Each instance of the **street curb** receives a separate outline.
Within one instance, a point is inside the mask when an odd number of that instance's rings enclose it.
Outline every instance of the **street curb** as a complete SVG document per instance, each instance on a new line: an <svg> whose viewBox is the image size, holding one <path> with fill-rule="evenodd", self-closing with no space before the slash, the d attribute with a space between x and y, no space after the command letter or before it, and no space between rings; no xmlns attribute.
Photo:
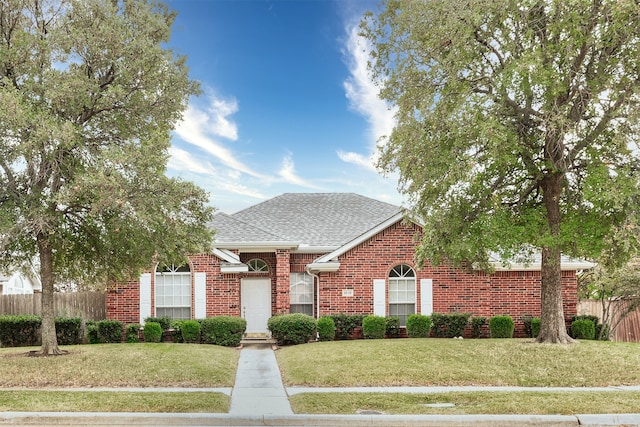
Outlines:
<svg viewBox="0 0 640 427"><path fill-rule="evenodd" d="M0 413L0 425L41 426L71 426L90 425L94 427L103 426L271 426L318 426L327 427L331 426L370 427L452 427L471 426L490 427L513 426L576 427L581 426L576 416L544 415L405 415L401 416L385 415L303 415L281 416L231 416L227 414L214 414L128 413L59 413L47 412L37 413L15 412Z"/></svg>

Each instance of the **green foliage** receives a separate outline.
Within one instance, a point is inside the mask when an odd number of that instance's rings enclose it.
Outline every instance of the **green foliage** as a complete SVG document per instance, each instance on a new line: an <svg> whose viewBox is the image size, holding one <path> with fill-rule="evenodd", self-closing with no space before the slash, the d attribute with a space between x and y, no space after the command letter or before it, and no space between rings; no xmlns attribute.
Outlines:
<svg viewBox="0 0 640 427"><path fill-rule="evenodd" d="M335 337L335 333L336 329L334 321L332 317L328 316L323 316L318 319L317 323L317 327L318 335L320 341L333 341Z"/></svg>
<svg viewBox="0 0 640 427"><path fill-rule="evenodd" d="M186 343L198 343L200 340L201 331L201 327L200 323L196 320L185 320L180 323L179 329L181 334L182 340Z"/></svg>
<svg viewBox="0 0 640 427"><path fill-rule="evenodd" d="M163 330L161 324L157 322L149 321L150 322L145 322L143 330L144 341L148 343L157 343L161 342L162 338Z"/></svg>
<svg viewBox="0 0 640 427"><path fill-rule="evenodd" d="M532 322L533 318L532 316L527 314L522 317L523 327L524 325L525 335L528 337L534 337L532 330Z"/></svg>
<svg viewBox="0 0 640 427"><path fill-rule="evenodd" d="M41 319L39 316L27 315L6 315L0 317L0 347L7 347L30 346L37 344L37 331L41 324Z"/></svg>
<svg viewBox="0 0 640 427"><path fill-rule="evenodd" d="M386 318L382 316L369 315L363 318L362 323L363 335L365 339L380 339L384 338L386 322Z"/></svg>
<svg viewBox="0 0 640 427"><path fill-rule="evenodd" d="M346 340L350 338L355 328L362 326L362 321L365 315L349 315L342 313L339 314L331 315L335 325L336 329L336 339L341 340Z"/></svg>
<svg viewBox="0 0 640 427"><path fill-rule="evenodd" d="M57 317L55 320L55 325L58 344L63 345L76 345L82 343L82 319L77 317L69 318Z"/></svg>
<svg viewBox="0 0 640 427"><path fill-rule="evenodd" d="M506 315L492 316L489 321L489 326L490 334L491 338L512 338L514 333L515 325L514 321L510 316Z"/></svg>
<svg viewBox="0 0 640 427"><path fill-rule="evenodd" d="M97 322L96 323L98 336L101 343L118 343L122 342L124 328L123 323L117 320L102 320Z"/></svg>
<svg viewBox="0 0 640 427"><path fill-rule="evenodd" d="M148 317L144 319L145 324L149 322L159 323L160 324L163 331L164 331L168 330L172 328L172 320L171 318L167 316L162 316L164 317Z"/></svg>
<svg viewBox="0 0 640 427"><path fill-rule="evenodd" d="M204 343L232 347L239 345L246 330L246 320L240 317L226 316L217 316L202 320L201 327L201 336Z"/></svg>
<svg viewBox="0 0 640 427"><path fill-rule="evenodd" d="M479 338L481 337L483 332L483 328L486 324L486 317L482 316L473 316L472 318L471 316L472 336L474 338Z"/></svg>
<svg viewBox="0 0 640 427"><path fill-rule="evenodd" d="M466 313L451 313L447 314L433 313L431 316L432 328L435 337L441 337L452 338L464 335L464 331L469 322L470 314Z"/></svg>
<svg viewBox="0 0 640 427"><path fill-rule="evenodd" d="M39 258L44 312L49 313L43 321L42 351L49 353L57 352L53 313L54 281L82 283L106 283L138 276L151 260L172 261L209 249L213 234L207 225L213 213L207 193L194 184L165 174L171 140L171 131L187 107L189 97L200 92L198 83L189 78L185 58L178 55L168 46L174 15L158 2L139 2L91 0L49 3L43 0L28 1L3 2L0 24L3 69L0 95L0 157L2 165L0 176L0 265L20 268Z"/></svg>
<svg viewBox="0 0 640 427"><path fill-rule="evenodd" d="M611 237L627 227L630 218L637 218L640 151L630 149L629 142L637 138L640 115L637 108L637 83L640 79L638 33L640 18L637 0L622 0L611 3L574 2L568 7L554 7L548 2L516 2L504 0L462 3L448 0L416 1L387 1L377 13L370 13L361 23L361 32L371 44L370 69L384 100L396 108L396 123L381 152L378 167L388 173L398 173L400 191L412 201L412 215L423 223L424 234L415 255L419 264L447 262L491 270L490 253L494 253L505 259L544 248L551 249L551 256L543 258L543 270L555 272L544 277L545 285L561 293L559 253L594 259L615 245ZM544 331L544 341L568 342L560 298L541 301L545 305L543 325L558 325L555 331ZM615 259L625 259L638 248L638 237L629 236L613 251Z"/></svg>
<svg viewBox="0 0 640 427"><path fill-rule="evenodd" d="M136 323L134 324L128 324L125 329L125 341L128 343L137 343L140 341L139 338L139 333L141 325Z"/></svg>
<svg viewBox="0 0 640 427"><path fill-rule="evenodd" d="M539 335L540 329L541 319L538 317L531 319L531 337L535 338Z"/></svg>
<svg viewBox="0 0 640 427"><path fill-rule="evenodd" d="M400 333L400 322L399 317L395 316L387 316L385 323L385 336L389 338L394 338L399 337Z"/></svg>
<svg viewBox="0 0 640 427"><path fill-rule="evenodd" d="M87 340L89 344L99 344L100 342L100 338L98 333L98 329L97 322L93 321L87 321L86 326L86 328Z"/></svg>
<svg viewBox="0 0 640 427"><path fill-rule="evenodd" d="M429 337L431 329L431 317L426 315L418 314L412 314L407 317L407 334L409 338L424 338Z"/></svg>
<svg viewBox="0 0 640 427"><path fill-rule="evenodd" d="M596 334L595 326L593 321L589 319L579 319L572 322L571 327L572 334L573 338L580 339L586 339L591 340L595 339Z"/></svg>
<svg viewBox="0 0 640 427"><path fill-rule="evenodd" d="M316 330L316 322L313 317L298 313L273 316L269 319L267 325L272 334L273 338L277 340L278 344L283 345L291 344L294 345L306 343L310 340Z"/></svg>

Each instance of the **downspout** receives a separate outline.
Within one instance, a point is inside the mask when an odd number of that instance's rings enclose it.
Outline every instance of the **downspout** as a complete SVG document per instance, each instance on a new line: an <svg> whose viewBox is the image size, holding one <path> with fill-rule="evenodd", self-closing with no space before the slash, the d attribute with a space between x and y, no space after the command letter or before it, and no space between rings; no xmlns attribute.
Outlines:
<svg viewBox="0 0 640 427"><path fill-rule="evenodd" d="M316 274L311 272L310 268L307 265L305 268L305 272L313 276L317 286L316 296L317 306L315 311L316 313L315 317L317 321L320 317L319 313L320 301L320 283L319 276Z"/></svg>

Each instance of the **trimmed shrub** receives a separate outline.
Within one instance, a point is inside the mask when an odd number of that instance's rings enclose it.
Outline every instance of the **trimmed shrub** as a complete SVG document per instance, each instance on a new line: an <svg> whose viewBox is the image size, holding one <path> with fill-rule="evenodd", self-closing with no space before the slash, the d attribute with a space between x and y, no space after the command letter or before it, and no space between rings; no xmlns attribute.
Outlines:
<svg viewBox="0 0 640 427"><path fill-rule="evenodd" d="M471 316L472 336L474 338L480 338L482 335L483 331L483 327L486 325L487 321L486 317L482 316L473 316L472 318Z"/></svg>
<svg viewBox="0 0 640 427"><path fill-rule="evenodd" d="M145 319L145 323L150 322L158 323L160 324L163 331L165 331L169 329L171 329L172 324L172 320L171 318L167 316L162 316L164 317L148 317Z"/></svg>
<svg viewBox="0 0 640 427"><path fill-rule="evenodd" d="M369 315L364 317L362 321L362 325L363 335L365 339L380 339L384 338L385 330L386 318L382 316Z"/></svg>
<svg viewBox="0 0 640 427"><path fill-rule="evenodd" d="M537 338L540 332L541 319L537 317L531 319L531 335L533 338Z"/></svg>
<svg viewBox="0 0 640 427"><path fill-rule="evenodd" d="M512 338L514 333L515 325L513 320L510 316L506 315L499 316L494 316L490 318L489 325L490 334L491 338Z"/></svg>
<svg viewBox="0 0 640 427"><path fill-rule="evenodd" d="M442 314L435 313L431 314L432 328L436 337L454 338L454 337L463 336L466 327L469 321L470 314L466 313L456 313Z"/></svg>
<svg viewBox="0 0 640 427"><path fill-rule="evenodd" d="M323 316L318 319L317 324L318 337L320 341L333 341L335 336L336 327L333 318L329 316Z"/></svg>
<svg viewBox="0 0 640 427"><path fill-rule="evenodd" d="M267 327L271 332L274 339L281 345L291 344L294 345L307 343L313 335L316 330L316 322L313 317L300 313L277 315L268 319Z"/></svg>
<svg viewBox="0 0 640 427"><path fill-rule="evenodd" d="M58 345L77 345L81 343L82 339L82 319L78 317L68 318L57 317L55 320L55 326Z"/></svg>
<svg viewBox="0 0 640 427"><path fill-rule="evenodd" d="M6 315L0 317L0 347L7 347L30 346L37 345L38 340L38 336L37 332L41 325L41 319L39 316L27 315Z"/></svg>
<svg viewBox="0 0 640 427"><path fill-rule="evenodd" d="M147 343L157 343L161 342L163 330L161 324L157 322L150 321L145 323L143 330L144 341Z"/></svg>
<svg viewBox="0 0 640 427"><path fill-rule="evenodd" d="M246 330L246 320L240 317L226 316L217 316L204 319L201 324L201 336L204 343L232 347L238 346Z"/></svg>
<svg viewBox="0 0 640 427"><path fill-rule="evenodd" d="M188 343L197 343L200 341L201 329L200 323L196 320L185 320L180 323L179 328L181 336L183 342Z"/></svg>
<svg viewBox="0 0 640 427"><path fill-rule="evenodd" d="M399 337L400 333L400 321L399 317L395 316L388 316L385 320L385 336L389 338L395 338Z"/></svg>
<svg viewBox="0 0 640 427"><path fill-rule="evenodd" d="M600 317L593 315L573 315L572 318L572 325L570 329L571 333L569 334L574 338L578 338L573 331L573 325L576 321L581 320L589 320L593 323L595 331L594 338L592 339L598 339L603 328L605 329L602 335L604 340L608 339L607 334L608 336L608 326L604 325L600 323Z"/></svg>
<svg viewBox="0 0 640 427"><path fill-rule="evenodd" d="M418 314L412 314L407 317L407 325L406 325L408 337L413 338L424 338L429 337L431 328L431 317L426 315Z"/></svg>
<svg viewBox="0 0 640 427"><path fill-rule="evenodd" d="M126 326L125 331L125 341L128 343L137 343L141 340L139 340L139 336L140 324L130 324Z"/></svg>
<svg viewBox="0 0 640 427"><path fill-rule="evenodd" d="M365 315L349 315L342 313L330 316L334 321L336 329L335 337L339 340L346 340L350 339L351 335L356 327L362 327L362 321Z"/></svg>
<svg viewBox="0 0 640 427"><path fill-rule="evenodd" d="M123 323L117 320L102 320L97 322L96 323L98 336L100 343L118 343L122 342L124 328Z"/></svg>
<svg viewBox="0 0 640 427"><path fill-rule="evenodd" d="M87 342L90 344L99 344L100 340L98 332L98 327L95 321L87 321L86 326Z"/></svg>
<svg viewBox="0 0 640 427"><path fill-rule="evenodd" d="M579 319L572 322L571 327L573 338L578 339L586 339L591 340L595 339L595 326L592 320L588 319Z"/></svg>

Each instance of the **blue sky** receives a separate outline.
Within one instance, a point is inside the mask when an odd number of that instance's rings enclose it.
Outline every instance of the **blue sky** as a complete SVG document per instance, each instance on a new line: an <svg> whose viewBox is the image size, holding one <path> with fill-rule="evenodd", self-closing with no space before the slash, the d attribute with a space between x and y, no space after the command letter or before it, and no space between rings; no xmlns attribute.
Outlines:
<svg viewBox="0 0 640 427"><path fill-rule="evenodd" d="M365 10L377 10L378 2L366 0L167 0L169 7L178 12L170 44L177 54L187 55L191 77L201 82L204 94L190 100L188 108L173 134L167 174L193 181L209 192L212 205L220 211L232 213L285 192L353 192L399 205L403 202L398 193L396 176L382 177L374 167L379 137L390 133L393 123L393 111L377 98L378 89L371 82L366 71L367 46L357 34L357 25Z"/></svg>

